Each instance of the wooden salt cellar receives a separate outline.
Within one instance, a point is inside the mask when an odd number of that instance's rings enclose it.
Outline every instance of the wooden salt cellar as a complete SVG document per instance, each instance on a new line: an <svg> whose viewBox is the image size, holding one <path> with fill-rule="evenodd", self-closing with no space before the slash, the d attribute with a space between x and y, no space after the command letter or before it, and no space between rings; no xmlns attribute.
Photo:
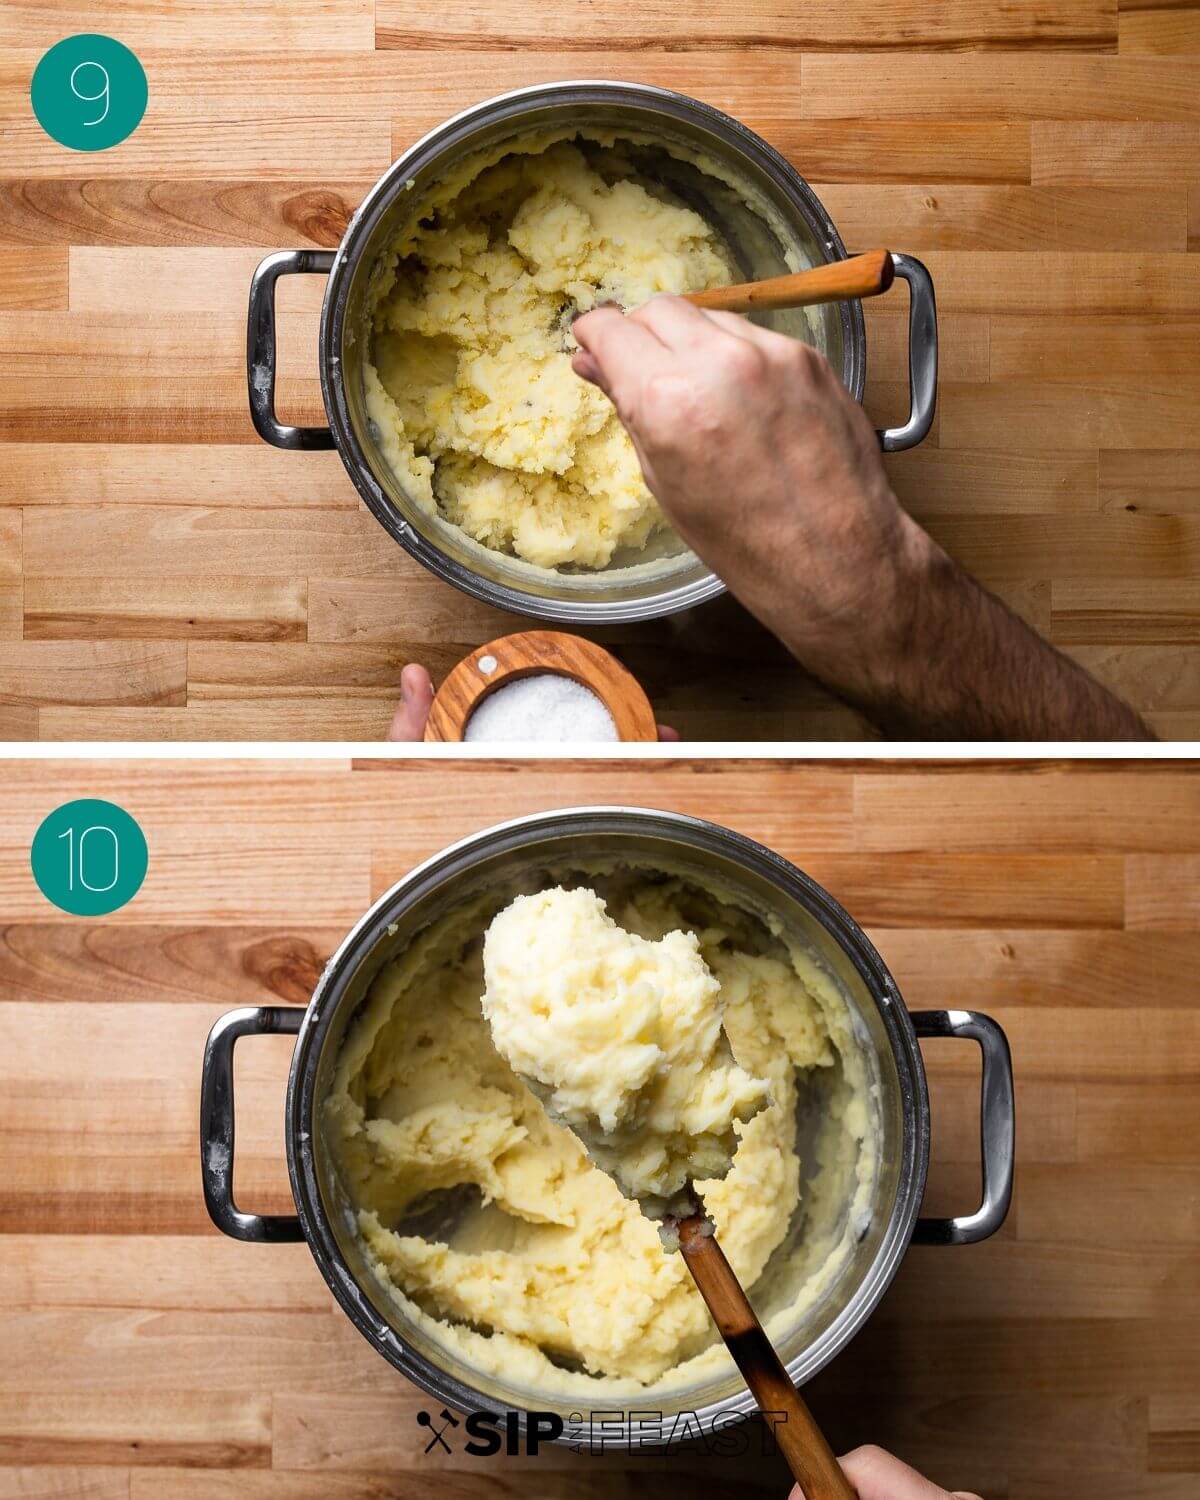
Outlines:
<svg viewBox="0 0 1200 1500"><path fill-rule="evenodd" d="M568 677L593 692L599 698L614 721L619 739L624 742L651 742L657 740L657 727L651 704L637 680L605 649L583 638L559 632L531 631L498 638L476 649L450 672L435 696L424 734L425 742L463 742L469 718L483 700L504 685L535 674L552 673Z"/></svg>

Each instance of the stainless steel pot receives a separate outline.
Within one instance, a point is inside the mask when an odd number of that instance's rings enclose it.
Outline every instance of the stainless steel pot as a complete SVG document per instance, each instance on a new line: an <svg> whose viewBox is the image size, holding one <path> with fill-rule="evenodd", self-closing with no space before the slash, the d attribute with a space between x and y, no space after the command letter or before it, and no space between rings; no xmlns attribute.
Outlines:
<svg viewBox="0 0 1200 1500"><path fill-rule="evenodd" d="M249 295L248 382L251 417L260 436L278 448L338 450L352 480L379 523L412 555L438 576L495 607L549 621L585 626L666 616L718 596L725 586L691 553L682 549L658 566L617 566L591 573L549 573L473 544L462 532L423 511L404 493L379 450L364 408L363 367L368 341L367 298L373 275L419 197L466 156L501 142L543 130L606 130L668 144L678 156L661 149L646 170L657 174L721 228L747 280L785 273L790 252L814 265L846 257L843 241L812 189L778 152L736 120L701 102L663 89L628 83L581 81L532 86L488 100L448 120L413 145L375 185L356 212L337 252L302 250L272 254L257 267ZM280 424L274 412L275 368L274 290L279 277L295 273L328 274L319 341L320 378L329 427L297 427ZM911 411L904 425L879 433L885 450L911 448L926 436L933 420L937 377L937 336L933 284L923 264L898 253L895 268L910 287L909 352ZM818 342L854 397L861 401L865 382L866 342L861 303L851 302L813 310ZM765 324L812 340L812 324L801 311L758 315ZM746 189L763 212L686 160L690 155L716 164Z"/></svg>
<svg viewBox="0 0 1200 1500"><path fill-rule="evenodd" d="M799 1384L821 1369L854 1335L883 1295L910 1243L962 1244L982 1240L1001 1226L1011 1197L1014 1144L1014 1100L1010 1053L1002 1030L986 1016L961 1009L909 1014L882 960L860 927L819 885L770 850L712 823L654 810L598 807L557 811L505 823L460 842L413 870L370 909L331 958L307 1008L255 1007L231 1011L215 1023L204 1054L201 1100L201 1164L206 1205L219 1230L247 1241L306 1241L335 1297L358 1329L388 1361L438 1400L457 1409L557 1410L566 1418L579 1399L531 1392L474 1371L446 1350L384 1293L368 1267L337 1172L324 1143L320 1114L347 1029L375 976L421 930L470 898L536 873L614 860L677 874L775 919L813 948L843 991L874 1078L881 1145L870 1220L824 1294L779 1346L790 1375ZM971 1038L982 1046L983 1203L973 1213L954 1218L918 1218L930 1151L929 1104L918 1036ZM240 1036L298 1032L286 1096L285 1139L296 1216L263 1216L238 1210L233 1197L234 1142L233 1049ZM693 1412L706 1433L719 1413L754 1409L740 1378L733 1373L667 1396L648 1391L659 1410ZM639 1441L626 1413L625 1441Z"/></svg>

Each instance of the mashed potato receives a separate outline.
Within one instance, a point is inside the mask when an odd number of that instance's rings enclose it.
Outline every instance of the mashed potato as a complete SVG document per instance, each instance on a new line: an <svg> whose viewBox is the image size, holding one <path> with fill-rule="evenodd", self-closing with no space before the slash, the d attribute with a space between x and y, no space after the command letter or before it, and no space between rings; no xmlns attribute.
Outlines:
<svg viewBox="0 0 1200 1500"><path fill-rule="evenodd" d="M445 917L413 941L379 974L344 1040L326 1105L324 1133L375 1276L399 1314L468 1365L533 1391L608 1395L725 1366L726 1355L682 1258L665 1252L654 1224L588 1156L575 1134L557 1123L496 1050L483 1011L482 933L507 897L497 892ZM770 938L756 920L681 882L626 872L585 882L604 894L619 928L652 944L681 931L694 939L725 1000L724 1025L735 1063L769 1088L771 1102L734 1128L739 1139L732 1166L721 1180L700 1181L697 1189L738 1277L755 1296L769 1262L787 1256L786 1304L767 1330L786 1334L801 1305L820 1296L857 1238L873 1184L874 1154L870 1090L843 996L811 954ZM802 1175L796 1109L819 1082L821 1134ZM806 1233L795 1246L789 1239L804 1193Z"/></svg>
<svg viewBox="0 0 1200 1500"><path fill-rule="evenodd" d="M632 308L660 292L681 293L731 281L731 261L712 227L693 210L640 180L617 148L544 140L514 148L499 161L481 161L441 190L397 242L372 300L373 336L365 376L366 404L386 459L411 498L489 548L546 568L604 568L618 551L635 555L667 523L642 478L636 454L609 401L570 369L570 316L610 299Z"/></svg>
<svg viewBox="0 0 1200 1500"><path fill-rule="evenodd" d="M618 926L608 915L603 898L583 887L520 896L493 920L485 937L483 1011L498 1051L545 1105L550 1116L575 1131L596 1163L653 1219L689 1211L691 1181L726 1177L739 1142L734 1124L747 1122L769 1102L767 1086L735 1063L722 1027L724 1003L718 983L702 959L697 934L676 930L652 942Z"/></svg>

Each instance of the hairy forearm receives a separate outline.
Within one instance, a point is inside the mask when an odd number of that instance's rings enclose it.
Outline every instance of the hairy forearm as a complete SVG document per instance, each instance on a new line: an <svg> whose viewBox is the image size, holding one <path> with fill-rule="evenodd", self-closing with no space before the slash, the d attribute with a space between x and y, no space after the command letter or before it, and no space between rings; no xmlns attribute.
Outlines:
<svg viewBox="0 0 1200 1500"><path fill-rule="evenodd" d="M1147 740L1155 738L1138 715L1047 642L957 566L923 533L915 529L906 539L910 554L890 585L892 599L879 599L875 618L854 634L860 645L846 652L844 630L838 647L798 638L788 642L801 663L892 737L931 739L1061 740Z"/></svg>
<svg viewBox="0 0 1200 1500"><path fill-rule="evenodd" d="M630 315L599 307L576 321L576 371L609 395L631 436L647 483L681 536L808 671L889 733L912 738L1054 740L1151 739L1139 717L1058 652L959 569L903 509L891 489L869 421L824 358L805 344L733 318L724 323L678 298L654 298Z"/></svg>

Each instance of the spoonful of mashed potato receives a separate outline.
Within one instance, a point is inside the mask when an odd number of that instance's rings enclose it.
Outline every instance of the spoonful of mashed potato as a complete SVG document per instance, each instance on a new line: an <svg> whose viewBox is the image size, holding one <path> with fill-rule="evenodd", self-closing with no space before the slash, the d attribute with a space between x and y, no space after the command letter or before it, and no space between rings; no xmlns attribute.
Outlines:
<svg viewBox="0 0 1200 1500"><path fill-rule="evenodd" d="M519 897L493 919L484 938L482 1006L497 1049L556 1119L576 1133L594 1160L650 1218L661 1219L664 1250L678 1249L761 1410L783 1414L779 1441L794 1475L812 1500L854 1500L854 1492L771 1344L717 1239L691 1184L727 1175L738 1143L737 1128L771 1103L768 1086L735 1062L722 1024L724 1007L719 984L701 957L697 935L677 929L654 942L626 931L608 916L605 902L590 889L554 889Z"/></svg>
<svg viewBox="0 0 1200 1500"><path fill-rule="evenodd" d="M655 942L624 930L608 915L605 902L590 889L555 888L517 898L494 918L485 936L483 1009L497 1049L555 1119L576 1133L595 1162L653 1219L686 1216L696 1209L691 1183L726 1177L739 1141L737 1128L771 1103L768 1085L735 1062L722 1024L724 1005L719 984L704 962L695 933L674 930Z"/></svg>

